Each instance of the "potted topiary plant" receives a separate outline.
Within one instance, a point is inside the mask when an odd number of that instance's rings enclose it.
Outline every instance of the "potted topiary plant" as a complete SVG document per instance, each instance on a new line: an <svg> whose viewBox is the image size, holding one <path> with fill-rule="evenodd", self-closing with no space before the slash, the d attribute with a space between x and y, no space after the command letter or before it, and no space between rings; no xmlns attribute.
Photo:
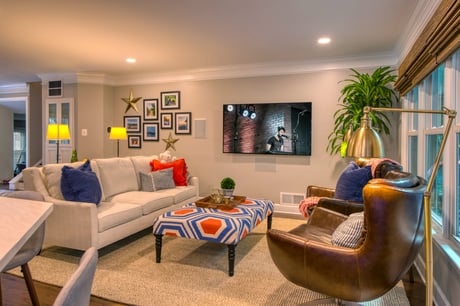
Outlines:
<svg viewBox="0 0 460 306"><path fill-rule="evenodd" d="M343 87L339 99L343 101L340 108L334 114L334 126L333 130L328 137L329 142L326 150L332 155L337 153L344 149L344 143L346 148L346 135L356 130L360 125L360 121L363 114L363 109L365 106L378 107L392 107L393 102L399 102L399 95L389 86L396 81L397 77L389 66L377 68L370 76L368 73L361 73L354 69L350 69L354 72L351 79L344 79L348 84ZM381 134L382 130L385 134L389 134L389 127L391 124L387 116L381 112L370 112L370 116L372 120L373 127Z"/></svg>
<svg viewBox="0 0 460 306"><path fill-rule="evenodd" d="M77 152L75 149L72 151L71 159L70 162L76 162L78 161Z"/></svg>
<svg viewBox="0 0 460 306"><path fill-rule="evenodd" d="M230 198L233 196L233 192L236 184L235 185L235 181L232 178L228 177L226 177L222 179L220 184L224 197Z"/></svg>

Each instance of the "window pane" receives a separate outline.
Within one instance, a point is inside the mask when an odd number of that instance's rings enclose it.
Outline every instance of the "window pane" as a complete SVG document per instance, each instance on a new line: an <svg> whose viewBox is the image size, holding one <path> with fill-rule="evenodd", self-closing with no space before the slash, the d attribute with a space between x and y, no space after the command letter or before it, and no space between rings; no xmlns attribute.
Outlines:
<svg viewBox="0 0 460 306"><path fill-rule="evenodd" d="M411 104L413 109L419 109L419 90L417 85L410 93ZM415 131L418 130L418 114L414 113L411 113L410 116L412 124L411 129Z"/></svg>
<svg viewBox="0 0 460 306"><path fill-rule="evenodd" d="M444 64L441 64L431 75L431 108L435 110L441 110L444 106ZM444 116L439 114L432 114L432 127L434 128L438 127L442 127L444 119Z"/></svg>
<svg viewBox="0 0 460 306"><path fill-rule="evenodd" d="M409 136L408 147L408 171L412 173L417 173L418 163L418 137L416 136Z"/></svg>
<svg viewBox="0 0 460 306"><path fill-rule="evenodd" d="M48 120L48 124L56 124L57 122L57 104L49 104L48 109L48 115L49 119Z"/></svg>
<svg viewBox="0 0 460 306"><path fill-rule="evenodd" d="M70 103L66 102L62 102L64 103L61 103L61 123L63 124L67 124L69 127L69 133L71 128L70 119ZM61 143L64 144L70 144L70 140L62 140Z"/></svg>
<svg viewBox="0 0 460 306"><path fill-rule="evenodd" d="M437 172L435 181L432 188L431 197L431 206L432 214L435 219L436 220L441 223L442 219L442 210L443 188L442 189L443 181L443 171L442 160L439 167ZM438 134L436 135L428 135L426 139L426 162L425 166L427 170L426 179L429 180L432 174L434 162L435 162L436 156L439 150L442 139L442 134Z"/></svg>

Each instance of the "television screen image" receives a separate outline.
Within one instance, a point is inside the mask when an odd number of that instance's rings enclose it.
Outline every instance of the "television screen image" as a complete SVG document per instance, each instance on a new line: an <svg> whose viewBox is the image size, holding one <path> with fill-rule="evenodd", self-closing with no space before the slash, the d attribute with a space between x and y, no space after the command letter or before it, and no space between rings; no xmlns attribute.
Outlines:
<svg viewBox="0 0 460 306"><path fill-rule="evenodd" d="M260 154L295 155L311 156L311 128L312 102L282 102L278 103L238 104L223 104L223 153Z"/></svg>

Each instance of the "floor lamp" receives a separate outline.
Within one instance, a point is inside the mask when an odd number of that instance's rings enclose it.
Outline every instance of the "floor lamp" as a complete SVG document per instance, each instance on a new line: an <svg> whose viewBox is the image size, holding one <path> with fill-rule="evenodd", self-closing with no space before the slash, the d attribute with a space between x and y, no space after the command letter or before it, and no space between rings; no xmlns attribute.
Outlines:
<svg viewBox="0 0 460 306"><path fill-rule="evenodd" d="M47 140L56 140L56 163L59 163L59 149L60 141L63 140L70 140L69 126L66 124L48 124L47 133Z"/></svg>
<svg viewBox="0 0 460 306"><path fill-rule="evenodd" d="M431 221L431 193L444 150L451 128L453 121L456 116L456 111L445 108L442 110L430 110L412 109L390 108L365 107L360 128L352 135L347 148L347 156L358 158L363 158L384 157L384 152L382 142L377 132L372 128L371 119L369 115L370 112L397 112L435 114L440 114L448 116L448 120L444 130L442 141L433 167L432 173L428 181L426 189L424 193L425 234L425 263L426 301L426 305L432 306L433 300L433 259Z"/></svg>
<svg viewBox="0 0 460 306"><path fill-rule="evenodd" d="M110 127L109 130L110 134L109 138L115 140L117 140L117 157L119 157L119 141L121 140L125 140L127 139L127 135L126 128L124 127Z"/></svg>

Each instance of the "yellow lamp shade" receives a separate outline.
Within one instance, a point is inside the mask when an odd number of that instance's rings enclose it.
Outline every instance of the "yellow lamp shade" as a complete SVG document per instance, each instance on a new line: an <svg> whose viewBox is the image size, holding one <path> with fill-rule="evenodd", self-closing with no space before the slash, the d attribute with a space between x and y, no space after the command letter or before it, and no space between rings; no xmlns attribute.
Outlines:
<svg viewBox="0 0 460 306"><path fill-rule="evenodd" d="M47 134L47 139L50 140L70 140L70 135L69 128L67 124L50 124L48 125Z"/></svg>
<svg viewBox="0 0 460 306"><path fill-rule="evenodd" d="M126 128L124 127L111 127L110 130L110 134L109 139L113 139L118 140L123 139L127 139L127 135Z"/></svg>

